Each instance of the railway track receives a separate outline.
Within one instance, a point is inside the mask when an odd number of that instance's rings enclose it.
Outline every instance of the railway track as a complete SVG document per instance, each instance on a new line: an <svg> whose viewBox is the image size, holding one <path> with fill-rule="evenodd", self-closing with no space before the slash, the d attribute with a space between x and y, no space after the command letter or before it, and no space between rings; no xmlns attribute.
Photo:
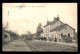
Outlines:
<svg viewBox="0 0 80 54"><path fill-rule="evenodd" d="M35 51L39 51L48 52L46 51L52 52L59 51L57 52L61 51L59 52L65 51L69 51L67 52L71 51L70 52L76 51L75 48L70 47L61 45L59 43L59 45L55 43L54 44L47 42L35 41L25 41L25 42L28 46L33 52Z"/></svg>

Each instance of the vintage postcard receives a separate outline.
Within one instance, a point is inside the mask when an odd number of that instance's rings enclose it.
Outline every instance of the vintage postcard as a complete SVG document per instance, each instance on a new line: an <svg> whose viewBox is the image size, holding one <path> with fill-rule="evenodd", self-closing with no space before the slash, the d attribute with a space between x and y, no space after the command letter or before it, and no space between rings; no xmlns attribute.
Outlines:
<svg viewBox="0 0 80 54"><path fill-rule="evenodd" d="M20 52L18 51L27 52L78 52L78 40L77 31L78 33L77 28L77 3L2 3L2 47L3 45L2 49L3 53L5 51L13 51Z"/></svg>

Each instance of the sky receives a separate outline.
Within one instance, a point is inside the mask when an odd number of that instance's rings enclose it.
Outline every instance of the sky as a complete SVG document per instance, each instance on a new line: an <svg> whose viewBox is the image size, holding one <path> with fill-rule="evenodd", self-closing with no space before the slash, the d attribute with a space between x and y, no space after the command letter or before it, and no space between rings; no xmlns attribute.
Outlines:
<svg viewBox="0 0 80 54"><path fill-rule="evenodd" d="M77 30L77 3L3 3L2 6L2 21L5 26L7 21L9 24L9 28L7 29L14 31L19 33L17 34L21 34L19 35L26 33L28 32L26 31L30 31L31 33L35 33L37 28L38 24L41 23L43 27L45 25L47 20L52 21L53 21L55 16L56 18L58 14L60 20L64 23L68 24L69 25L75 29L76 32Z"/></svg>

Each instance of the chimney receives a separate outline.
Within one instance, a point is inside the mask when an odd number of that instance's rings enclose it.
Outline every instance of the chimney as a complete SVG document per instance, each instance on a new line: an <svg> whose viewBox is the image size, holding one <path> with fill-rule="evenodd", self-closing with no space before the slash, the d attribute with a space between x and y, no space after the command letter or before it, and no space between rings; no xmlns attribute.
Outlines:
<svg viewBox="0 0 80 54"><path fill-rule="evenodd" d="M47 24L49 24L49 21L47 21Z"/></svg>
<svg viewBox="0 0 80 54"><path fill-rule="evenodd" d="M59 20L59 16L57 14L57 17L54 17L54 21Z"/></svg>
<svg viewBox="0 0 80 54"><path fill-rule="evenodd" d="M47 24L49 24L48 17L47 18Z"/></svg>
<svg viewBox="0 0 80 54"><path fill-rule="evenodd" d="M57 20L59 20L59 16L57 14Z"/></svg>

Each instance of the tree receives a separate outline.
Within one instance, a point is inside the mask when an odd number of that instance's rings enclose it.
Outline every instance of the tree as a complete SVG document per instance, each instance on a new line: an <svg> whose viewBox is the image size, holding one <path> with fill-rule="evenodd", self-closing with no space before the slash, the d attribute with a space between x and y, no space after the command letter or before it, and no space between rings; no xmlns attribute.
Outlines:
<svg viewBox="0 0 80 54"><path fill-rule="evenodd" d="M33 35L29 30L27 33L26 39L28 40L32 40L33 36Z"/></svg>
<svg viewBox="0 0 80 54"><path fill-rule="evenodd" d="M41 27L42 27L41 23L40 22L37 28L37 33L36 31L38 37L39 36L40 36L43 31Z"/></svg>
<svg viewBox="0 0 80 54"><path fill-rule="evenodd" d="M76 36L78 36L76 31L75 33L74 38L76 41L78 37Z"/></svg>
<svg viewBox="0 0 80 54"><path fill-rule="evenodd" d="M8 21L6 25L2 25L2 27L4 30L8 29L9 25Z"/></svg>
<svg viewBox="0 0 80 54"><path fill-rule="evenodd" d="M6 32L10 34L11 40L12 41L17 39L19 35L19 34L11 30L6 30Z"/></svg>

